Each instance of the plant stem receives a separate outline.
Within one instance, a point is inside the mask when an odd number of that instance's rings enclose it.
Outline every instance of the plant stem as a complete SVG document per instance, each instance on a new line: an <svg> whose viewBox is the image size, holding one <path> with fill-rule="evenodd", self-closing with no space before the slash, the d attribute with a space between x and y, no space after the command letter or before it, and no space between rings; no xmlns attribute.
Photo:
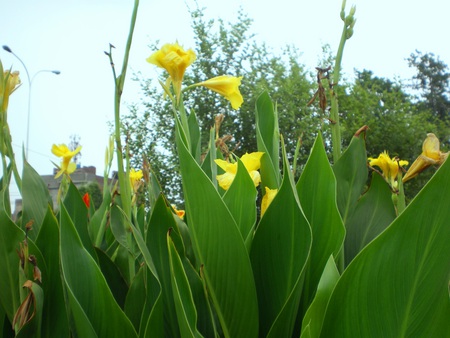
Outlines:
<svg viewBox="0 0 450 338"><path fill-rule="evenodd" d="M121 139L120 106L126 75L133 34L135 26L138 8L139 4L139 0L135 0L131 20L129 32L120 76L116 77L111 55L111 47L109 55L111 62L115 79L115 103L114 107L115 117L115 137L118 168L119 185L121 192L120 197L121 195L122 208L126 216L131 220L131 188L126 173L123 162L122 146ZM128 252L128 263L130 282L133 280L135 273L135 260L132 254ZM130 248L132 248L132 234L130 229L127 234L127 242Z"/></svg>

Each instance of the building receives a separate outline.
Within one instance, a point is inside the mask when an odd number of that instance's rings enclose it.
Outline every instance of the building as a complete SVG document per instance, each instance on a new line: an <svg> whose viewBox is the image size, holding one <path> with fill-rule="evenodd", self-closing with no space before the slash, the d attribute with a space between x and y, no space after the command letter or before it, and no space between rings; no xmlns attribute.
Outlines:
<svg viewBox="0 0 450 338"><path fill-rule="evenodd" d="M77 168L77 170L70 175L72 181L77 188L81 187L86 185L92 182L96 182L99 184L101 191L103 188L103 183L104 179L103 176L98 176L96 173L96 167L92 166ZM57 203L57 197L62 177L55 179L55 176L59 169L55 168L52 175L42 175L41 177L48 189L50 195L52 199L54 207ZM22 199L15 199L15 207L13 215L13 219L16 219L17 215L22 209ZM111 182L111 179L108 180Z"/></svg>

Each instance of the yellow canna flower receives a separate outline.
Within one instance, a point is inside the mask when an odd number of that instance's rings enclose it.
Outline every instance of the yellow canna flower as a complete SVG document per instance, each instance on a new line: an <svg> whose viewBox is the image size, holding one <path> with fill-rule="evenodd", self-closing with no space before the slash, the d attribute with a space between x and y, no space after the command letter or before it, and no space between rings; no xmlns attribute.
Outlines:
<svg viewBox="0 0 450 338"><path fill-rule="evenodd" d="M148 62L166 70L169 74L171 80L173 84L175 93L178 101L181 93L181 85L186 69L196 60L196 53L191 49L186 51L177 43L163 45L161 49L155 52L145 60Z"/></svg>
<svg viewBox="0 0 450 338"><path fill-rule="evenodd" d="M265 194L262 199L261 204L261 216L263 216L268 207L271 203L275 197L278 191L278 189L271 189L267 187L265 187Z"/></svg>
<svg viewBox="0 0 450 338"><path fill-rule="evenodd" d="M239 90L239 85L240 87L242 77L236 77L224 75L222 76L215 77L206 81L201 82L195 85L206 87L218 93L226 98L231 104L233 109L239 109L243 102L243 98Z"/></svg>
<svg viewBox="0 0 450 338"><path fill-rule="evenodd" d="M260 167L260 160L264 152L254 152L249 154L247 153L243 155L240 159L249 173L255 185L255 187L258 186L261 181L260 175L258 171L257 171ZM228 190L236 175L237 171L237 162L233 163L228 162L220 159L216 159L215 161L217 165L225 171L225 173L217 176L217 178L220 188L221 186L224 190Z"/></svg>
<svg viewBox="0 0 450 338"><path fill-rule="evenodd" d="M132 188L134 193L136 193L141 185L142 183L143 174L142 170L135 171L134 169L131 169L129 174L130 182Z"/></svg>
<svg viewBox="0 0 450 338"><path fill-rule="evenodd" d="M0 96L2 104L1 105L2 112L6 112L8 107L9 97L21 83L19 76L19 72L17 71L11 72L9 70L2 72L0 76L2 75L0 83Z"/></svg>
<svg viewBox="0 0 450 338"><path fill-rule="evenodd" d="M178 210L174 204L171 205L176 215L182 220L184 219L185 214L185 210Z"/></svg>
<svg viewBox="0 0 450 338"><path fill-rule="evenodd" d="M416 159L408 170L403 179L403 182L405 182L416 176L421 172L427 168L432 165L441 165L445 160L448 156L449 152L443 154L440 150L440 143L438 138L432 133L428 133L426 138L423 143L422 150L422 154Z"/></svg>
<svg viewBox="0 0 450 338"><path fill-rule="evenodd" d="M55 178L57 178L63 174L64 173L68 174L69 175L75 171L76 169L76 165L74 162L70 162L71 160L75 155L79 153L82 147L78 146L74 151L71 151L65 144L61 144L59 145L53 144L52 149L52 153L58 157L62 157L62 160L59 172L56 174Z"/></svg>
<svg viewBox="0 0 450 338"><path fill-rule="evenodd" d="M390 158L388 153L385 151L380 154L378 158L368 158L370 167L377 166L382 170L383 176L393 188L397 188L398 184L396 180L400 167L408 165L408 161L400 160L396 157Z"/></svg>

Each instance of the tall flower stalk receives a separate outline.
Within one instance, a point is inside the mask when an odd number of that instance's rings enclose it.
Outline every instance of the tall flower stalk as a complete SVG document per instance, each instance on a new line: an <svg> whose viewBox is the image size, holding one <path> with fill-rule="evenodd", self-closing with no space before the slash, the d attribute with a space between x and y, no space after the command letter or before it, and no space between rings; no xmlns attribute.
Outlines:
<svg viewBox="0 0 450 338"><path fill-rule="evenodd" d="M355 6L351 6L350 12L348 16L345 15L346 0L343 0L340 15L341 18L344 23L343 29L335 61L332 79L332 85L330 86L331 106L330 114L332 139L333 149L333 159L335 163L341 157L341 136L339 118L339 110L336 92L331 88L339 82L344 47L346 42L353 34L353 28L356 22L354 15L356 10Z"/></svg>
<svg viewBox="0 0 450 338"><path fill-rule="evenodd" d="M139 0L135 0L131 19L129 32L125 49L124 59L122 65L121 73L117 76L112 57L112 49L114 46L110 45L109 52L104 53L109 57L112 68L115 84L114 116L115 118L115 131L114 135L115 139L116 147L118 170L118 174L120 189L121 206L124 213L131 220L131 188L128 175L127 176L128 164L126 169L124 166L123 149L121 139L120 106L125 80L132 40L136 21L139 4ZM132 254L128 252L129 277L131 281L135 274L135 260ZM127 240L129 247L132 247L132 236L131 231L127 231Z"/></svg>

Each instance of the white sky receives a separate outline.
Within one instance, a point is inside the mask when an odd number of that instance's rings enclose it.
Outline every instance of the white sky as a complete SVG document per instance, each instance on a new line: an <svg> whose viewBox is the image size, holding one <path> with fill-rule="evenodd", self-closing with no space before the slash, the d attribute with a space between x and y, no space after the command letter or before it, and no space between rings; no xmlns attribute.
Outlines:
<svg viewBox="0 0 450 338"><path fill-rule="evenodd" d="M134 0L1 0L0 5L0 45L7 45L26 63L31 77L42 68L60 70L62 74L41 73L33 80L29 143L29 161L40 174L51 174L53 169L52 160L59 163L50 150L53 143L68 143L70 134L80 135L82 147L82 166L96 165L98 174L102 175L104 166L104 154L109 132L107 121L113 121L113 80L110 65L104 53L110 42L116 47L114 57L119 72ZM416 49L425 52L432 52L450 65L449 29L447 23L450 3L443 0L380 0L376 1L358 0L347 0L347 14L351 5L355 3L357 20L354 36L347 42L343 63L344 71L351 75L354 68L371 70L378 76L408 78L413 74L405 60ZM240 5L254 21L251 31L257 34L257 38L275 49L292 43L304 53L301 62L313 69L320 54L322 44L329 43L335 52L343 26L339 16L341 0L229 0L225 1L198 0L200 7L207 7L206 18L221 18L233 21ZM151 52L148 47L150 41L172 42L176 40L186 48L194 47L186 3L193 8L194 0L167 0L161 1L141 0L129 64L128 75L140 70L147 76L157 77L160 72L144 61ZM26 145L26 131L28 96L28 86L22 65L10 54L1 49L0 54L4 67L20 71L23 85L10 99L8 116L17 158L21 158L22 145ZM125 85L124 104L139 101L139 87L130 80Z"/></svg>

